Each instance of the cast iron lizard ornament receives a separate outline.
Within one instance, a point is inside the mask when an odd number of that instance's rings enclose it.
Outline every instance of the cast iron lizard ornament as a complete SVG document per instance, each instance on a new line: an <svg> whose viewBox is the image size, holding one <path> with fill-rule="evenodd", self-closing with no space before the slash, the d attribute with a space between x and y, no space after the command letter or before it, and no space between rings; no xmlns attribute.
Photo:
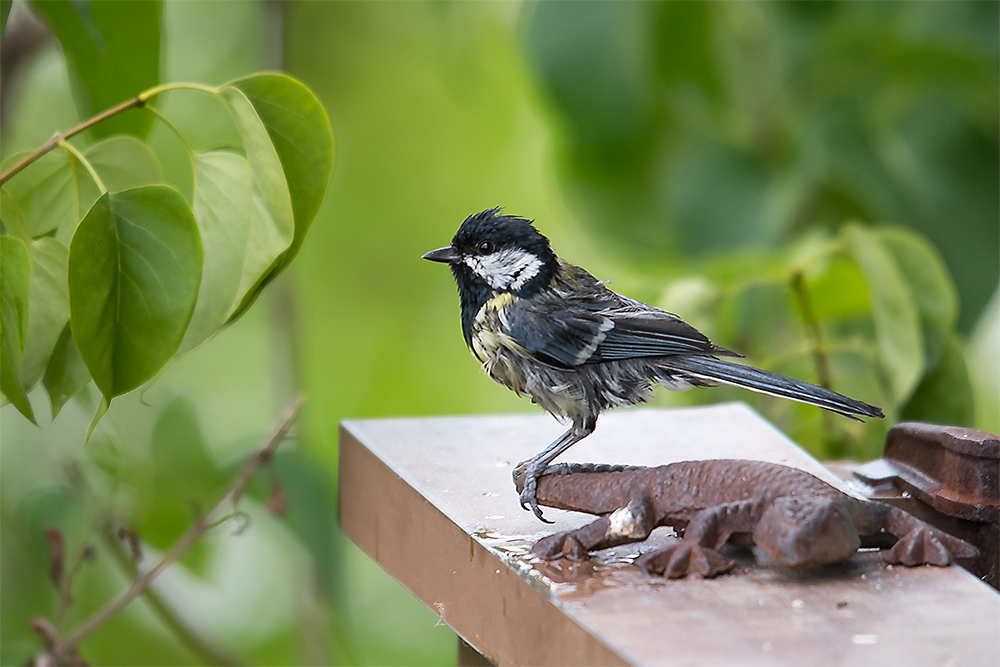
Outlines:
<svg viewBox="0 0 1000 667"><path fill-rule="evenodd" d="M743 460L682 461L654 468L568 464L550 466L538 484L537 499L541 505L599 515L599 519L583 527L545 537L535 544L530 554L547 560L562 558L585 561L591 551L645 540L657 525L684 529L682 541L641 556L635 563L650 573L677 579L689 575L712 577L729 571L735 563L717 551L732 537L747 535L774 564L797 570L849 559L861 545L882 546L896 537L895 544L881 553L884 560L892 564L948 566L954 558L971 558L978 554L976 547L938 530L893 506L854 498L807 472L770 462ZM516 479L520 490L524 477Z"/></svg>

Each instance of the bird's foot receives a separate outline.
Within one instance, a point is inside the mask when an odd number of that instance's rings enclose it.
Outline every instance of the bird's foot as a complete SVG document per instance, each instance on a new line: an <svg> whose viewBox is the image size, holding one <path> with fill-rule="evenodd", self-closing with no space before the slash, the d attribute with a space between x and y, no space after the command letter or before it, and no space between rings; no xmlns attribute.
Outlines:
<svg viewBox="0 0 1000 667"><path fill-rule="evenodd" d="M520 489L519 501L523 509L530 509L538 519L545 523L554 523L545 519L538 505L536 496L538 480L545 471L545 467L535 461L529 460L518 464L513 471L515 486Z"/></svg>

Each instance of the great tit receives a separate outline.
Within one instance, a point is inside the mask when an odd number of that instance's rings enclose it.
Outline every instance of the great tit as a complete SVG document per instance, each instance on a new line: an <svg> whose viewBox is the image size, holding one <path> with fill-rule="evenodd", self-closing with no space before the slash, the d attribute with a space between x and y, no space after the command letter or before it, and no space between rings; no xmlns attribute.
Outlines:
<svg viewBox="0 0 1000 667"><path fill-rule="evenodd" d="M613 292L586 271L555 256L548 240L527 219L505 214L496 208L469 216L454 236L450 245L424 254L422 258L448 264L458 285L464 340L490 377L520 395L526 395L558 419L571 421L573 426L540 453L515 467L514 478L524 476L520 504L546 523L535 499L537 480L555 458L594 431L598 417L605 409L648 401L655 383L673 390L725 384L813 405L856 419L860 416L883 418L881 409L812 384L719 358L743 356L715 344L677 316Z"/></svg>

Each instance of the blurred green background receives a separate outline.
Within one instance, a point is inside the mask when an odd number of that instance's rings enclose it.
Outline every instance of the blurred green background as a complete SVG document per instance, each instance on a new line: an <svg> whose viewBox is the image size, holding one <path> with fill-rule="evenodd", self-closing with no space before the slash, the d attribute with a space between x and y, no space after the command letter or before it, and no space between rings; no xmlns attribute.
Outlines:
<svg viewBox="0 0 1000 667"><path fill-rule="evenodd" d="M153 3L161 18L161 80L217 84L261 69L283 69L313 88L331 116L337 158L327 197L297 260L242 320L168 369L151 388L116 400L91 442L83 444L95 403L72 402L55 421L35 429L7 405L0 413L0 664L22 664L40 648L28 625L33 616L53 617L59 599L48 578L44 526L60 526L72 550L94 542L98 554L78 574L67 625L72 626L123 588L125 579L99 531L110 515L137 528L148 556L168 547L190 521L192 506L212 503L297 390L309 396L296 441L281 448L277 469L289 503L283 519L263 511L269 483L263 475L248 503L249 530L218 529L153 587L217 652L250 664L449 664L455 660L455 635L344 538L336 524L337 427L343 418L525 411L535 409L484 377L462 343L454 285L446 270L420 260L421 253L446 244L465 216L494 205L535 220L560 255L613 282L614 289L675 311L754 363L816 381L812 334L790 285L796 272L806 281L828 349L834 388L888 408L889 418L925 418L1000 431L1000 306L1000 62L998 2L623 3L421 2L188 2ZM2 156L34 147L79 121L58 43L49 38L6 81ZM656 396L660 406L745 399L818 456L877 457L886 425L831 422L811 409L724 389ZM173 633L142 599L81 644L93 664L200 664L210 659ZM860 248L886 228L910 230L886 245L898 262L920 333L895 366L883 357L899 351L891 325L902 321ZM165 101L164 112L187 131L213 136L198 105L179 93ZM150 142L160 153L167 176L183 180L183 155L156 124ZM902 386L896 379L916 353L919 366ZM33 393L36 415L48 414L43 393Z"/></svg>

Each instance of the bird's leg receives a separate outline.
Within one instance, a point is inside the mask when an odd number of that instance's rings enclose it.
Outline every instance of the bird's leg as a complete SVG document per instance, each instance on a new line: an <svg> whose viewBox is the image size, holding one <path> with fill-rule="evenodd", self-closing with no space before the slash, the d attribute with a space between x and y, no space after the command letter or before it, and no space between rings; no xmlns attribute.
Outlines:
<svg viewBox="0 0 1000 667"><path fill-rule="evenodd" d="M537 503L536 494L538 479L542 476L552 460L572 446L593 432L596 426L596 419L581 422L575 421L571 428L537 455L518 464L513 471L513 476L516 484L519 477L523 478L523 487L519 497L522 508L529 509L542 521L546 523L553 523L543 517L542 513Z"/></svg>

